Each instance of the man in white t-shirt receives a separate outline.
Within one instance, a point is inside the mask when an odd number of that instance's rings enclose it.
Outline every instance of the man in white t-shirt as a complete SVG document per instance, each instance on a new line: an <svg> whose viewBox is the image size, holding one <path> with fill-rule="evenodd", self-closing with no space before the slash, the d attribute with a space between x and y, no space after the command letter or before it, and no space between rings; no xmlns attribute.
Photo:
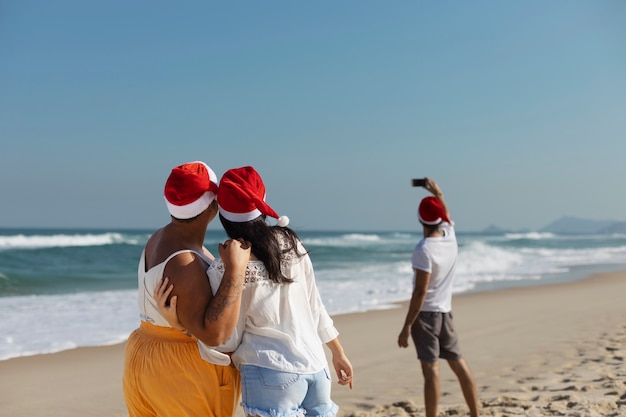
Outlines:
<svg viewBox="0 0 626 417"><path fill-rule="evenodd" d="M423 229L423 239L416 245L412 258L412 264L414 272L414 289L404 324L398 338L398 345L403 348L408 347L409 334L413 339L424 377L424 392L426 417L436 417L440 393L439 372L439 358L446 359L459 381L472 417L479 417L476 387L471 373L461 354L457 334L454 328L451 308L452 288L458 251L456 238L449 211L440 188L434 180L427 178L424 187L434 195L423 198L418 209L418 217Z"/></svg>

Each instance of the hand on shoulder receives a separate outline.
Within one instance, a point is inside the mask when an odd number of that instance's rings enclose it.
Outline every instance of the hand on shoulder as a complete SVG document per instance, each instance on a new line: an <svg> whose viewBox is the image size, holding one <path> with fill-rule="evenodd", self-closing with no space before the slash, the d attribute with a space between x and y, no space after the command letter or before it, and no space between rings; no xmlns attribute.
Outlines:
<svg viewBox="0 0 626 417"><path fill-rule="evenodd" d="M251 252L251 246L250 242L245 241L242 239L234 240L236 239L230 239L218 245L218 250L221 258L226 268L231 268L238 271L244 271L250 258Z"/></svg>

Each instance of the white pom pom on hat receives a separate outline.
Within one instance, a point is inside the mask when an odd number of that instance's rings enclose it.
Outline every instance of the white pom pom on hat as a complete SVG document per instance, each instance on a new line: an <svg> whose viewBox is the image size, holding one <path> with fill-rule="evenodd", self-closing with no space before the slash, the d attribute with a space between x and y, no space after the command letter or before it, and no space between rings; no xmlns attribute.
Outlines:
<svg viewBox="0 0 626 417"><path fill-rule="evenodd" d="M217 177L211 168L203 162L198 161L183 164L173 168L166 182L164 189L164 197L169 213L174 217L180 219L189 219L195 217L208 208L211 203L215 200L218 188Z"/></svg>
<svg viewBox="0 0 626 417"><path fill-rule="evenodd" d="M244 222L253 220L262 215L265 215L277 219L277 225L281 227L286 227L289 223L289 218L286 216L280 216L265 202L266 192L264 184L258 172L251 166L245 166L228 170L222 177L219 184L219 191L217 197L220 214L226 219L233 222Z"/></svg>

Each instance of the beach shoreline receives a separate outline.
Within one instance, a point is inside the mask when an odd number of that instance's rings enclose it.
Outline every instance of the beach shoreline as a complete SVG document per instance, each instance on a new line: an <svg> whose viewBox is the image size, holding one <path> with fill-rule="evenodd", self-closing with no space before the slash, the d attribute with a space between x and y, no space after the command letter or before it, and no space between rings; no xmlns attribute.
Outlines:
<svg viewBox="0 0 626 417"><path fill-rule="evenodd" d="M599 274L572 282L456 295L453 300L453 310L463 352L475 378L483 415L498 416L509 415L540 416L563 415L598 416L626 416L626 302L626 271ZM110 346L79 348L51 354L16 358L0 361L0 409L3 415L22 416L68 416L127 417L121 386L125 343ZM345 349L355 369L354 390L333 384L333 400L339 404L341 417L400 416L423 416L422 377L412 344L406 349L398 348L396 342L406 311L407 303L400 303L397 308L333 316ZM444 361L441 365L441 390L440 415L467 415L459 385Z"/></svg>

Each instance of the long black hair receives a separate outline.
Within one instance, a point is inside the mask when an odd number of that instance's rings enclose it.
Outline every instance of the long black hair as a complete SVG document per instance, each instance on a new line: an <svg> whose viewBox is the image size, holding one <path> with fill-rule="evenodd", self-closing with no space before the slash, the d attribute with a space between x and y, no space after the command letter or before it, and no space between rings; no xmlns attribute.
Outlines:
<svg viewBox="0 0 626 417"><path fill-rule="evenodd" d="M269 278L274 282L279 283L289 283L293 282L293 278L284 275L281 268L281 262L286 254L293 252L297 256L304 256L307 252L301 253L297 244L301 241L295 231L288 227L272 226L268 225L265 220L266 216L262 215L253 220L245 222L233 222L226 219L220 213L219 218L227 235L232 239L242 238L247 241L251 242L251 251L257 259L263 262L269 274ZM287 247L282 249L278 237L279 234L283 236L287 243Z"/></svg>

